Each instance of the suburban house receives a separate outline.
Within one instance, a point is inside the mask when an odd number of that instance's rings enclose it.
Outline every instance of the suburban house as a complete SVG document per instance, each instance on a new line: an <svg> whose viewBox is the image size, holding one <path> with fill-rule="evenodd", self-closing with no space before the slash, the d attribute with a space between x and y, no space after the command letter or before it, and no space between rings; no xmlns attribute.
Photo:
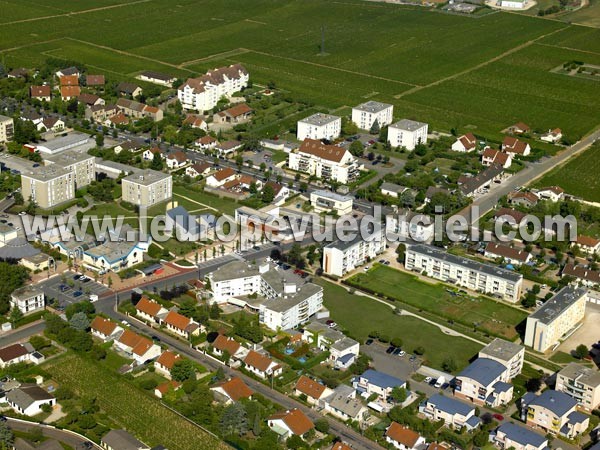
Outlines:
<svg viewBox="0 0 600 450"><path fill-rule="evenodd" d="M11 293L10 302L11 309L17 308L25 315L30 314L34 312L43 310L45 307L45 296L44 292L41 288L34 285L26 285L15 290Z"/></svg>
<svg viewBox="0 0 600 450"><path fill-rule="evenodd" d="M176 77L166 74L154 71L144 71L137 76L140 80L169 87L171 87L173 83L176 79Z"/></svg>
<svg viewBox="0 0 600 450"><path fill-rule="evenodd" d="M11 390L6 394L6 402L18 413L31 417L41 413L43 405L50 405L52 408L56 403L56 399L54 396L35 384L23 384L19 387Z"/></svg>
<svg viewBox="0 0 600 450"><path fill-rule="evenodd" d="M490 294L513 303L519 302L523 280L522 275L509 270L450 254L439 248L423 244L410 245L405 253L405 269L421 273L423 272L428 276L446 282L451 282L460 286Z"/></svg>
<svg viewBox="0 0 600 450"><path fill-rule="evenodd" d="M352 213L353 200L353 196L342 195L334 192L322 190L315 190L310 193L310 202L316 213L325 212L333 212L340 216Z"/></svg>
<svg viewBox="0 0 600 450"><path fill-rule="evenodd" d="M206 150L210 150L216 147L218 143L218 140L211 136L208 135L201 137L195 141L194 145L200 149L206 151Z"/></svg>
<svg viewBox="0 0 600 450"><path fill-rule="evenodd" d="M314 343L319 349L330 352L328 362L335 368L341 370L345 370L351 366L359 355L360 345L357 341L348 337L339 331L328 327L328 326L317 321L306 324L304 327L302 338L305 342Z"/></svg>
<svg viewBox="0 0 600 450"><path fill-rule="evenodd" d="M171 371L176 362L184 359L178 354L174 353L169 350L164 350L160 355L154 362L154 366L156 371L157 372L166 378L170 380L171 378Z"/></svg>
<svg viewBox="0 0 600 450"><path fill-rule="evenodd" d="M273 189L274 194L274 198L271 204L277 206L282 205L286 201L290 194L290 190L288 187L274 181L269 181L265 183L264 187L269 186Z"/></svg>
<svg viewBox="0 0 600 450"><path fill-rule="evenodd" d="M359 232L352 240L337 240L326 245L323 251L323 270L326 274L340 277L362 265L376 257L385 251L386 242L385 235L385 229L382 228L377 234L373 233L373 238L369 240L364 240Z"/></svg>
<svg viewBox="0 0 600 450"><path fill-rule="evenodd" d="M123 328L111 321L100 316L96 316L91 323L90 327L91 329L92 335L97 337L105 342L112 340L117 339L123 331Z"/></svg>
<svg viewBox="0 0 600 450"><path fill-rule="evenodd" d="M401 450L420 450L426 444L426 439L416 432L407 427L396 422L392 421L385 433L386 442Z"/></svg>
<svg viewBox="0 0 600 450"><path fill-rule="evenodd" d="M146 149L142 154L142 158L145 160L151 160L153 159L155 154L163 155L163 151L158 147L151 147L153 148Z"/></svg>
<svg viewBox="0 0 600 450"><path fill-rule="evenodd" d="M588 297L586 288L578 288L566 286L546 302L527 318L525 337L524 344L540 352L545 352L558 343L563 336L571 332L584 319L586 303Z"/></svg>
<svg viewBox="0 0 600 450"><path fill-rule="evenodd" d="M494 431L490 432L490 441L501 449L506 449L513 448L516 450L549 450L548 439L544 436L526 428L510 422L505 422Z"/></svg>
<svg viewBox="0 0 600 450"><path fill-rule="evenodd" d="M380 187L380 192L384 195L395 198L399 198L402 194L408 191L410 192L410 189L407 187L392 183L388 182L383 182Z"/></svg>
<svg viewBox="0 0 600 450"><path fill-rule="evenodd" d="M103 87L105 84L105 76L103 75L86 75L85 82L86 86L91 87Z"/></svg>
<svg viewBox="0 0 600 450"><path fill-rule="evenodd" d="M218 112L213 115L213 123L218 124L228 123L231 124L238 124L247 122L250 118L254 110L245 103L240 103L228 109Z"/></svg>
<svg viewBox="0 0 600 450"><path fill-rule="evenodd" d="M44 132L45 131L51 131L56 133L64 131L65 127L65 122L57 117L45 117L37 126L38 131Z"/></svg>
<svg viewBox="0 0 600 450"><path fill-rule="evenodd" d="M456 376L454 395L459 398L468 400L478 405L484 405L495 408L508 404L512 400L513 392L513 386L508 383L509 379L510 368L499 362L491 359L479 357Z"/></svg>
<svg viewBox="0 0 600 450"><path fill-rule="evenodd" d="M334 443L330 450L352 450L352 448L345 443L341 441L337 441L339 442Z"/></svg>
<svg viewBox="0 0 600 450"><path fill-rule="evenodd" d="M547 142L551 143L555 143L559 142L562 138L563 134L562 135L562 131L559 127L554 129L548 130L548 132L540 137L541 140Z"/></svg>
<svg viewBox="0 0 600 450"><path fill-rule="evenodd" d="M77 75L64 75L59 77L60 85L61 86L79 86L79 76Z"/></svg>
<svg viewBox="0 0 600 450"><path fill-rule="evenodd" d="M238 359L243 359L247 355L248 351L245 347L241 346L235 339L222 334L219 334L212 344L213 352L216 356L222 357L226 352L231 358Z"/></svg>
<svg viewBox="0 0 600 450"><path fill-rule="evenodd" d="M163 111L156 107L147 105L143 103L123 98L119 98L117 101L116 106L127 116L137 119L148 117L157 122L163 119Z"/></svg>
<svg viewBox="0 0 600 450"><path fill-rule="evenodd" d="M155 396L162 399L167 393L176 391L181 388L182 384L179 382L173 380L169 380L160 384L156 387L154 392Z"/></svg>
<svg viewBox="0 0 600 450"><path fill-rule="evenodd" d="M600 252L600 240L592 237L578 234L576 241L572 243L572 246L577 245L582 252L592 255Z"/></svg>
<svg viewBox="0 0 600 450"><path fill-rule="evenodd" d="M451 149L458 152L470 152L476 150L477 146L477 139L472 133L468 133L461 136L452 144Z"/></svg>
<svg viewBox="0 0 600 450"><path fill-rule="evenodd" d="M31 85L30 88L30 98L35 99L42 101L50 101L52 94L52 88L48 85L35 86Z"/></svg>
<svg viewBox="0 0 600 450"><path fill-rule="evenodd" d="M60 86L60 91L61 99L64 101L69 101L69 100L78 98L81 93L81 89L80 86L76 85L72 86L73 85L63 85L65 86Z"/></svg>
<svg viewBox="0 0 600 450"><path fill-rule="evenodd" d="M528 191L519 191L517 192L512 192L507 195L508 199L511 204L516 205L528 207L532 207L536 205L540 200L539 196L532 192Z"/></svg>
<svg viewBox="0 0 600 450"><path fill-rule="evenodd" d="M561 274L563 276L569 276L574 278L576 282L581 284L587 287L596 287L600 285L600 271L594 270L583 265L576 265L572 263L567 263L564 267Z"/></svg>
<svg viewBox="0 0 600 450"><path fill-rule="evenodd" d="M427 143L428 128L428 124L406 119L402 119L388 127L388 132L387 141L394 147L403 147L410 151L414 150L417 145Z"/></svg>
<svg viewBox="0 0 600 450"><path fill-rule="evenodd" d="M238 176L235 170L231 168L227 167L220 170L216 172L209 176L206 180L206 185L210 187L215 187L213 188L219 187L230 181L234 180Z"/></svg>
<svg viewBox="0 0 600 450"><path fill-rule="evenodd" d="M115 429L110 431L100 440L102 448L106 450L150 450L150 447L141 442L125 430Z"/></svg>
<svg viewBox="0 0 600 450"><path fill-rule="evenodd" d="M508 131L515 134L523 134L531 132L531 128L526 124L522 122L517 122L517 123L513 125L508 128Z"/></svg>
<svg viewBox="0 0 600 450"><path fill-rule="evenodd" d="M294 409L281 412L274 414L267 419L267 423L269 428L279 435L281 439L286 439L292 435L296 435L302 437L309 431L314 428L314 423L300 410L294 407Z"/></svg>
<svg viewBox="0 0 600 450"><path fill-rule="evenodd" d="M393 105L370 100L352 108L351 120L359 129L366 130L371 130L376 121L379 129L391 124L393 120Z"/></svg>
<svg viewBox="0 0 600 450"><path fill-rule="evenodd" d="M199 335L204 327L193 320L174 311L170 311L164 318L163 322L167 330L187 339L188 339L193 335Z"/></svg>
<svg viewBox="0 0 600 450"><path fill-rule="evenodd" d="M520 211L510 208L502 207L495 211L494 215L495 221L501 220L506 223L510 223L514 228L518 227L521 222L525 219L527 215Z"/></svg>
<svg viewBox="0 0 600 450"><path fill-rule="evenodd" d="M24 362L32 362L37 364L45 358L40 353L35 351L33 347L28 343L23 344L17 343L0 349L0 368L4 368L9 365Z"/></svg>
<svg viewBox="0 0 600 450"><path fill-rule="evenodd" d="M342 384L335 388L332 394L327 397L323 400L324 411L346 422L350 420L363 424L364 422L369 416L368 408L362 403L362 401L356 398L356 391L349 386Z"/></svg>
<svg viewBox="0 0 600 450"><path fill-rule="evenodd" d="M305 139L302 143L298 150L290 152L288 159L288 165L291 170L299 171L327 180L331 179L341 183L346 184L354 180L358 175L360 168L355 157L347 149L333 145L324 145L320 140L310 139Z"/></svg>
<svg viewBox="0 0 600 450"><path fill-rule="evenodd" d="M225 404L229 404L237 402L242 399L247 398L251 398L254 392L248 387L240 377L234 377L229 380L215 385L210 388L217 398L224 401Z"/></svg>
<svg viewBox="0 0 600 450"><path fill-rule="evenodd" d="M548 187L541 188L536 191L536 193L539 197L543 199L548 200L555 202L562 200L564 196L564 191L561 187L557 186L550 186Z"/></svg>
<svg viewBox="0 0 600 450"><path fill-rule="evenodd" d="M90 120L97 123L101 123L114 116L120 112L116 105L112 104L113 105L97 105L89 107L86 107L85 114L86 119Z"/></svg>
<svg viewBox="0 0 600 450"><path fill-rule="evenodd" d="M317 113L297 122L297 138L299 141L303 141L307 139L316 140L327 140L331 141L339 137L341 130L341 117L331 115L322 113Z"/></svg>
<svg viewBox="0 0 600 450"><path fill-rule="evenodd" d="M486 166L490 166L496 164L501 166L504 168L509 168L512 163L512 157L510 153L506 153L498 150L495 150L487 146L482 153L482 165Z"/></svg>
<svg viewBox="0 0 600 450"><path fill-rule="evenodd" d="M193 178L207 175L212 170L212 166L208 163L196 163L191 165L186 168L185 174Z"/></svg>
<svg viewBox="0 0 600 450"><path fill-rule="evenodd" d="M196 78L190 78L178 88L177 96L184 109L202 112L210 110L214 108L222 97L230 98L233 94L242 90L248 86L249 79L249 75L246 69L240 64L237 64L210 70L203 76Z"/></svg>
<svg viewBox="0 0 600 450"><path fill-rule="evenodd" d="M179 150L169 154L166 158L166 164L169 169L178 169L185 166L187 163L187 156L184 151Z"/></svg>
<svg viewBox="0 0 600 450"><path fill-rule="evenodd" d="M577 436L585 431L589 424L589 417L577 411L577 400L563 392L559 392L554 390L545 390L538 396L530 392L526 393L522 398L520 403L522 419L530 426L540 428L548 433L559 434L571 439Z"/></svg>
<svg viewBox="0 0 600 450"><path fill-rule="evenodd" d="M121 96L122 95L129 96L135 98L142 94L142 88L134 83L126 82L122 82L117 86L117 90Z"/></svg>
<svg viewBox="0 0 600 450"><path fill-rule="evenodd" d="M504 172L504 167L500 164L494 163L477 174L478 175L467 177L463 176L459 177L458 183L459 185L459 190L461 194L467 197L471 197L484 192L488 189L493 181L500 180ZM428 197L426 195L426 202Z"/></svg>
<svg viewBox="0 0 600 450"><path fill-rule="evenodd" d="M137 364L142 364L157 357L162 353L161 348L150 340L135 333L130 330L126 329L117 340L114 341L113 345L120 350L135 360Z"/></svg>
<svg viewBox="0 0 600 450"><path fill-rule="evenodd" d="M520 156L527 156L531 153L531 148L529 144L514 137L510 136L506 136L503 141L501 147L503 151L509 154L513 157Z"/></svg>
<svg viewBox="0 0 600 450"><path fill-rule="evenodd" d="M518 266L529 263L533 258L531 254L524 250L519 250L513 247L506 245L490 242L486 246L484 253L484 256L491 259L501 259L506 264L510 264L514 266Z"/></svg>
<svg viewBox="0 0 600 450"><path fill-rule="evenodd" d="M331 395L333 391L324 385L304 375L301 375L294 388L294 395L297 396L305 395L307 403L314 405L319 405L320 402Z"/></svg>
<svg viewBox="0 0 600 450"><path fill-rule="evenodd" d="M521 373L524 361L525 347L516 343L497 338L496 338L480 351L478 355L479 358L485 358L496 361L502 364L508 369L507 376L509 380L514 378Z"/></svg>
<svg viewBox="0 0 600 450"><path fill-rule="evenodd" d="M81 73L77 67L73 66L63 69L61 69L55 72L55 76L59 78L66 76L74 76L78 78L81 74Z"/></svg>
<svg viewBox="0 0 600 450"><path fill-rule="evenodd" d="M182 124L185 125L189 125L191 128L200 129L206 132L208 131L208 125L205 120L204 117L196 114L186 114L186 118L184 120Z"/></svg>
<svg viewBox="0 0 600 450"><path fill-rule="evenodd" d="M247 370L261 378L265 379L271 377L276 377L282 374L283 368L277 363L267 356L264 355L253 350L250 350L244 359L244 363L246 370Z"/></svg>
<svg viewBox="0 0 600 450"><path fill-rule="evenodd" d="M105 101L97 95L89 93L81 93L78 97L78 101L88 106L101 105L105 105Z"/></svg>
<svg viewBox="0 0 600 450"><path fill-rule="evenodd" d="M453 398L439 394L435 394L419 406L419 412L425 415L428 419L436 421L439 420L444 420L445 426L456 429L461 429L464 425L469 431L478 427L480 423L480 419L475 414L475 407L462 402Z"/></svg>
<svg viewBox="0 0 600 450"><path fill-rule="evenodd" d="M135 306L136 314L143 319L147 321L157 323L161 323L163 318L165 317L168 312L169 311L160 304L154 300L144 295L141 298Z"/></svg>
<svg viewBox="0 0 600 450"><path fill-rule="evenodd" d="M223 142L217 143L214 148L217 153L222 156L226 156L231 154L238 150L242 149L244 144L242 142L235 140L231 140Z"/></svg>
<svg viewBox="0 0 600 450"><path fill-rule="evenodd" d="M380 399L384 401L391 395L392 391L395 387L404 388L407 386L406 382L400 379L382 372L371 369L369 369L353 379L353 386L359 394L364 394L366 398L376 393Z"/></svg>
<svg viewBox="0 0 600 450"><path fill-rule="evenodd" d="M587 367L578 363L570 363L557 373L555 390L564 393L577 401L578 407L588 411L592 411L600 406L600 372L594 368Z"/></svg>

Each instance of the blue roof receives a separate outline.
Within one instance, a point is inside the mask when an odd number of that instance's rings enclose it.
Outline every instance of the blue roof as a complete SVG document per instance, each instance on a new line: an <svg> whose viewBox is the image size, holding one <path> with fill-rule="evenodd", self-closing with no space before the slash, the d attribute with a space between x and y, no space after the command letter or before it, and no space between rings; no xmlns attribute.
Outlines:
<svg viewBox="0 0 600 450"><path fill-rule="evenodd" d="M369 383L382 388L392 388L397 386L402 387L405 385L405 381L387 374L375 370L369 369L363 373L360 377L368 380Z"/></svg>
<svg viewBox="0 0 600 450"><path fill-rule="evenodd" d="M440 394L435 394L428 399L428 403L430 403L434 405L436 409L447 413L452 415L459 414L463 416L468 416L473 410L474 412L474 407L461 402L453 398L444 396Z"/></svg>
<svg viewBox="0 0 600 450"><path fill-rule="evenodd" d="M199 233L199 226L194 217L190 216L188 212L185 208L181 206L170 209L166 213L171 219L179 225L187 232L191 234Z"/></svg>
<svg viewBox="0 0 600 450"><path fill-rule="evenodd" d="M577 401L566 394L562 392L551 390L546 390L539 396L532 400L529 404L529 406L541 406L551 411L557 416L561 417L562 416L577 406Z"/></svg>
<svg viewBox="0 0 600 450"><path fill-rule="evenodd" d="M475 416L471 416L466 422L467 425L472 428L476 428L480 423L481 421L479 417Z"/></svg>
<svg viewBox="0 0 600 450"><path fill-rule="evenodd" d="M588 417L588 416L584 414L577 411L573 411L573 412L569 414L568 418L569 422L573 424L582 423L589 418Z"/></svg>
<svg viewBox="0 0 600 450"><path fill-rule="evenodd" d="M493 387L495 392L500 393L504 392L508 392L512 387L513 386L509 383L499 381L495 383Z"/></svg>
<svg viewBox="0 0 600 450"><path fill-rule="evenodd" d="M463 377L471 379L486 387L490 385L495 380L499 378L507 369L504 365L494 360L486 358L478 358L457 375L457 377Z"/></svg>
<svg viewBox="0 0 600 450"><path fill-rule="evenodd" d="M509 439L518 443L524 446L527 444L529 444L537 448L548 441L544 436L536 433L528 429L509 422L506 422L499 427L497 431L504 433Z"/></svg>
<svg viewBox="0 0 600 450"><path fill-rule="evenodd" d="M349 354L344 355L336 360L343 364L346 364L356 357L356 355L351 353L347 353Z"/></svg>

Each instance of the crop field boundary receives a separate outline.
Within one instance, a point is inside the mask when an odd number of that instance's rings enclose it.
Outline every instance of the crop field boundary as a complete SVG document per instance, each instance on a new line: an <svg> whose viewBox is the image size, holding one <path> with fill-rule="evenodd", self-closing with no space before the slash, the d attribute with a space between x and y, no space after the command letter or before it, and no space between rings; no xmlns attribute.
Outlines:
<svg viewBox="0 0 600 450"><path fill-rule="evenodd" d="M184 62L178 65L179 68L184 69L185 67L199 63L216 59L225 59L236 56L244 54L250 52L250 50L242 48L240 48L227 51L223 52L192 60Z"/></svg>

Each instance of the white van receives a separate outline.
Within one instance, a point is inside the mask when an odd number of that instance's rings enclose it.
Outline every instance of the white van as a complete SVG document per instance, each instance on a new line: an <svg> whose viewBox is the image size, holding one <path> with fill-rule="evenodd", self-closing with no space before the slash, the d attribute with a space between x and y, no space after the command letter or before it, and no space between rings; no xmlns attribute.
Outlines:
<svg viewBox="0 0 600 450"><path fill-rule="evenodd" d="M440 376L437 380L434 386L436 388L441 388L446 382L445 378L444 376Z"/></svg>

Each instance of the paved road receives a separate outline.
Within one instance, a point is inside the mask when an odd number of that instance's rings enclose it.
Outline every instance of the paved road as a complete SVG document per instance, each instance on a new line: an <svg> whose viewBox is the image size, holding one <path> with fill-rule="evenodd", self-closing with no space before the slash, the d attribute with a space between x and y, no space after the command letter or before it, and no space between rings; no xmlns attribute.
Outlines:
<svg viewBox="0 0 600 450"><path fill-rule="evenodd" d="M32 428L36 427L41 429L44 436L54 439L68 445L77 450L85 448L82 444L89 443L94 446L87 448L100 449L102 448L86 438L70 433L66 431L57 429L46 425L7 418L8 426L13 430L23 432L27 432Z"/></svg>
<svg viewBox="0 0 600 450"><path fill-rule="evenodd" d="M500 198L520 186L526 185L532 182L550 170L565 162L566 160L587 148L600 138L600 129L593 132L575 144L555 156L543 159L539 162L529 163L527 167L511 177L490 192L476 199L473 204L463 210L460 214L466 217L470 224L474 220L478 219L496 206ZM478 206L479 210L479 215L475 214L471 219L471 207Z"/></svg>
<svg viewBox="0 0 600 450"><path fill-rule="evenodd" d="M41 333L45 328L45 321L40 321L28 326L22 327L15 330L6 335L2 335L0 338L0 347L4 347L15 343L23 341L29 338L30 336Z"/></svg>

